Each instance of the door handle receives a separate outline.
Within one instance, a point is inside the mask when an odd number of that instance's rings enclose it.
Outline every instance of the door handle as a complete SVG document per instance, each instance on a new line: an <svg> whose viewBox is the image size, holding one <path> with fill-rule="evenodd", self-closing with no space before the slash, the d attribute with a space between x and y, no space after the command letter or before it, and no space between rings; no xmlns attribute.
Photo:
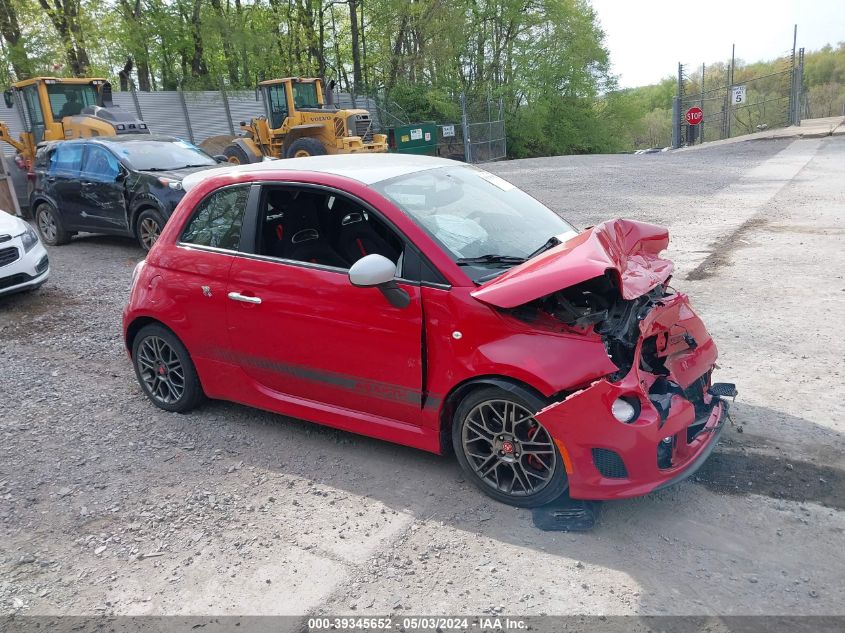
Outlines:
<svg viewBox="0 0 845 633"><path fill-rule="evenodd" d="M246 296L236 292L228 292L228 298L232 300L246 303L255 304L261 304L262 300L260 297Z"/></svg>

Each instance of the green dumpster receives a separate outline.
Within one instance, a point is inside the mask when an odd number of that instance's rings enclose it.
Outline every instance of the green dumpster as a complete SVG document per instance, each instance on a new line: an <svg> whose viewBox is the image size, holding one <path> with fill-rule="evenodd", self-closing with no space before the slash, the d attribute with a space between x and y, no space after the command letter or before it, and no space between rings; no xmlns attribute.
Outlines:
<svg viewBox="0 0 845 633"><path fill-rule="evenodd" d="M437 125L433 122L426 122L387 128L389 151L399 153L425 155L436 155L437 147Z"/></svg>

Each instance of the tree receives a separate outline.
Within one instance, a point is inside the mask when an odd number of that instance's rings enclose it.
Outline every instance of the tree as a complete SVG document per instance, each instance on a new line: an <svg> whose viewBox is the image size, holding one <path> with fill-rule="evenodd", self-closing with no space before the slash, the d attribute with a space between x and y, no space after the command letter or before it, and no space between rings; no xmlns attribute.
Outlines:
<svg viewBox="0 0 845 633"><path fill-rule="evenodd" d="M348 0L351 41L351 51L353 67L353 82L352 91L358 91L362 86L362 75L360 45L359 41L360 37L358 17L358 0Z"/></svg>
<svg viewBox="0 0 845 633"><path fill-rule="evenodd" d="M11 65L15 76L17 80L25 79L31 76L31 66L25 50L21 29L18 19L18 15L12 0L0 0L0 33L6 45L6 54Z"/></svg>
<svg viewBox="0 0 845 633"><path fill-rule="evenodd" d="M137 66L138 89L142 91L150 91L152 87L152 81L150 69L150 52L148 46L148 31L143 14L143 5L141 0L118 0L125 28L124 33L128 50L132 60Z"/></svg>
<svg viewBox="0 0 845 633"><path fill-rule="evenodd" d="M226 27L230 22L230 16L224 11L221 0L210 0L212 6L219 21L220 32L222 41L222 48L228 72L229 82L231 86L239 86L238 65L238 61L233 49L230 37L230 29Z"/></svg>
<svg viewBox="0 0 845 633"><path fill-rule="evenodd" d="M80 11L80 0L38 0L39 4L53 24L58 34L64 49L67 63L73 76L81 77L87 74L90 63L82 31Z"/></svg>

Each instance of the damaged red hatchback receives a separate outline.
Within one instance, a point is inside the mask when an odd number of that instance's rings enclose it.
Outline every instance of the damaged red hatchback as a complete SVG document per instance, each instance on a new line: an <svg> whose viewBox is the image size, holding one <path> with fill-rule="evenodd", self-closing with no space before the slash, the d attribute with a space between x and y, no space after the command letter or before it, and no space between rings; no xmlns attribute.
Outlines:
<svg viewBox="0 0 845 633"><path fill-rule="evenodd" d="M473 482L495 499L518 506L538 506L568 491L574 499L613 499L642 495L687 477L706 459L718 438L732 386L711 384L718 350L685 295L668 286L673 264L658 256L669 242L665 228L628 220L609 221L580 233L536 200L497 176L464 164L441 159L398 155L352 155L293 159L211 170L185 178L187 193L144 262L137 267L124 317L125 339L141 388L157 406L170 411L188 411L206 397L228 400L439 453L453 451Z"/></svg>

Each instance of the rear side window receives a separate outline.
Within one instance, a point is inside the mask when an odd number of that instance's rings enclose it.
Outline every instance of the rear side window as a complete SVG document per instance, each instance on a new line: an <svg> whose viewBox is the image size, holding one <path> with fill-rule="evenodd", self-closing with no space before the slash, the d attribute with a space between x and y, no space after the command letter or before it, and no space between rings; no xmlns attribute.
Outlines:
<svg viewBox="0 0 845 633"><path fill-rule="evenodd" d="M51 175L57 175L74 176L78 174L81 168L83 149L83 145L78 143L71 143L67 144L60 144L52 155L50 171Z"/></svg>
<svg viewBox="0 0 845 633"><path fill-rule="evenodd" d="M249 196L250 185L223 188L213 193L204 199L198 206L183 232L180 241L187 244L212 247L237 251L239 247L244 214Z"/></svg>

